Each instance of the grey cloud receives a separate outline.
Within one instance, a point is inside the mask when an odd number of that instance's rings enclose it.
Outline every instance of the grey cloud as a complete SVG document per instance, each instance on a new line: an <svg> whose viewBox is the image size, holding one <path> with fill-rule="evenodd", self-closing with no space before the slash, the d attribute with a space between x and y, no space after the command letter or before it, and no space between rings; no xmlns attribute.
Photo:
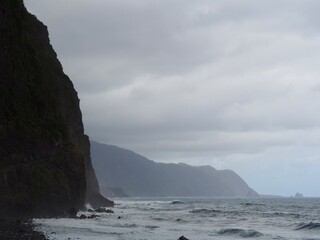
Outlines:
<svg viewBox="0 0 320 240"><path fill-rule="evenodd" d="M52 38L59 52L63 52L62 61L67 61L66 67L80 60L93 70L90 76L74 73L73 69L69 69L73 78L79 79L80 87L85 91L90 88L85 82L92 81L91 87L96 85L105 90L127 83L146 73L162 76L187 72L199 66L222 59L228 59L237 56L243 60L243 55L252 55L253 61L260 57L263 65L268 61L275 61L274 51L280 51L271 44L281 31L284 35L285 31L296 32L289 29L299 21L301 3L283 1L284 5L271 1L258 2L252 1L211 1L207 2L181 1L139 1L133 5L131 1L98 1L94 3L86 1L77 1L77 5L71 2L59 1L52 3L40 2L35 0L41 7L50 4L51 12L61 14L60 18L53 14L49 15L48 20L49 28L51 20L56 22L51 26ZM103 78L97 69L107 69ZM250 64L242 67L251 69L256 66ZM269 54L262 52L266 46ZM284 39L284 45L292 39ZM294 49L293 53L302 54ZM285 26L279 29L279 23ZM237 58L235 64L239 65ZM117 65L112 64L113 60ZM226 62L226 66L230 63Z"/></svg>
<svg viewBox="0 0 320 240"><path fill-rule="evenodd" d="M51 39L66 72L72 79L79 93L87 133L94 139L130 148L160 161L185 161L196 165L202 163L238 170L248 179L253 179L249 166L264 166L269 168L276 159L291 155L296 147L307 154L291 158L298 162L320 160L320 152L313 149L319 139L320 105L320 71L318 65L320 58L320 24L318 11L320 2L316 0L255 1L251 0L207 0L203 1L181 0L170 1L128 0L80 0L56 1L26 0L27 7L48 25ZM266 182L256 186L259 192L269 189ZM287 172L288 179L293 177Z"/></svg>

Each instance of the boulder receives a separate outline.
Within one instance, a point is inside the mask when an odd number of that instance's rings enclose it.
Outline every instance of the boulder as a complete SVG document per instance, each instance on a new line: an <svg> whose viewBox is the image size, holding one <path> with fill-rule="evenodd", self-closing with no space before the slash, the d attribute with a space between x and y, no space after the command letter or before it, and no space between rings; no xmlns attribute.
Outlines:
<svg viewBox="0 0 320 240"><path fill-rule="evenodd" d="M181 236L177 239L180 240L190 240L184 236Z"/></svg>
<svg viewBox="0 0 320 240"><path fill-rule="evenodd" d="M103 207L101 207L97 209L96 208L95 212L102 213L114 213L114 211L110 209L107 209Z"/></svg>

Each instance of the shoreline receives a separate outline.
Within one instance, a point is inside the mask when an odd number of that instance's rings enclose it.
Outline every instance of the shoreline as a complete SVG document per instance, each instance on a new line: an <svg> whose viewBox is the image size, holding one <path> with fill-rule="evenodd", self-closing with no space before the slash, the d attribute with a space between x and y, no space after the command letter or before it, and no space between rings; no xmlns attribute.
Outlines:
<svg viewBox="0 0 320 240"><path fill-rule="evenodd" d="M35 230L36 225L32 222L32 219L22 219L4 218L0 218L0 239L3 240L48 240L48 238L41 232Z"/></svg>

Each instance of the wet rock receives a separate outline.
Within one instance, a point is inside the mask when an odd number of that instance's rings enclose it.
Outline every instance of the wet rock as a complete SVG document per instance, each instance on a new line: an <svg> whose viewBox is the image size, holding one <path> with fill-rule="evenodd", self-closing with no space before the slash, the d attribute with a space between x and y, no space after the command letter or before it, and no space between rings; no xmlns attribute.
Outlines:
<svg viewBox="0 0 320 240"><path fill-rule="evenodd" d="M69 211L69 217L71 218L75 218L77 214L77 210L75 208L71 208Z"/></svg>
<svg viewBox="0 0 320 240"><path fill-rule="evenodd" d="M110 209L107 209L103 207L96 209L95 212L102 213L114 213L114 211Z"/></svg>
<svg viewBox="0 0 320 240"><path fill-rule="evenodd" d="M106 208L102 207L101 208L95 209L95 212L101 213L105 213L106 212Z"/></svg>
<svg viewBox="0 0 320 240"><path fill-rule="evenodd" d="M181 236L177 239L180 240L190 240L184 236Z"/></svg>
<svg viewBox="0 0 320 240"><path fill-rule="evenodd" d="M31 219L20 219L0 218L0 239L3 240L26 240L30 239L35 240L45 240L47 239L43 233L39 232L37 232L36 228L38 227L33 223Z"/></svg>
<svg viewBox="0 0 320 240"><path fill-rule="evenodd" d="M86 219L87 217L83 214L82 213L79 217L79 219Z"/></svg>

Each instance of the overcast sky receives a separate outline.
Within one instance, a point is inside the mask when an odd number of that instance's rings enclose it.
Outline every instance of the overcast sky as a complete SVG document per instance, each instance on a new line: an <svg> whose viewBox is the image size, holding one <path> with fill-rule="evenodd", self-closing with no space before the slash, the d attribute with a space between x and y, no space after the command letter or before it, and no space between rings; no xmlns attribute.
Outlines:
<svg viewBox="0 0 320 240"><path fill-rule="evenodd" d="M183 162L194 165L211 165L219 169L233 169L257 191L264 194L293 195L298 191L308 196L320 196L320 19L320 1L314 0L137 0L59 0L52 1L25 0L26 8L48 26L51 42L67 74L73 82L81 100L81 106L86 133L94 140L130 149L156 161L165 162Z"/></svg>

